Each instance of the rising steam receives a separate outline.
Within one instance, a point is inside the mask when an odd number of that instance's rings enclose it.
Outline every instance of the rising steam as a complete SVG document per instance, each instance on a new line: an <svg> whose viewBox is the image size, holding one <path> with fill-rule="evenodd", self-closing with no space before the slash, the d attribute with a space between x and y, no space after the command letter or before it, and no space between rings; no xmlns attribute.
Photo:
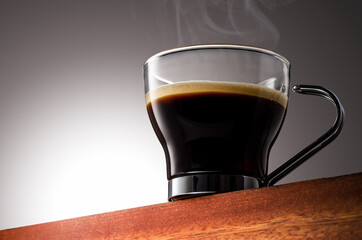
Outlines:
<svg viewBox="0 0 362 240"><path fill-rule="evenodd" d="M271 49L273 49L277 46L279 39L279 32L269 19L265 15L258 6L257 1L253 0L158 0L154 0L154 4L156 15L161 31L167 39L174 38L178 46L213 43L230 43L259 46ZM263 5L267 9L275 8L278 4L276 1L266 1L260 0L258 5Z"/></svg>

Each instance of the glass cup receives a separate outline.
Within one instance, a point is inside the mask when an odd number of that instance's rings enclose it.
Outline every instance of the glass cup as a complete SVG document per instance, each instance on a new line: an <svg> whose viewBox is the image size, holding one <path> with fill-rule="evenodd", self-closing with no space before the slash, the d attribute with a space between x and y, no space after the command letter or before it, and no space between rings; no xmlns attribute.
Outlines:
<svg viewBox="0 0 362 240"><path fill-rule="evenodd" d="M200 45L184 47L165 51L152 56L144 65L144 75L147 110L153 127L165 153L169 186L169 201L218 193L271 186L289 173L322 148L335 139L342 129L344 118L343 107L336 96L329 90L319 86L299 85L293 87L294 92L321 96L330 100L336 107L337 115L334 126L322 136L280 167L268 175L267 171L269 152L278 135L285 117L288 105L290 78L290 62L280 55L264 49L247 46L217 44L219 45Z"/></svg>

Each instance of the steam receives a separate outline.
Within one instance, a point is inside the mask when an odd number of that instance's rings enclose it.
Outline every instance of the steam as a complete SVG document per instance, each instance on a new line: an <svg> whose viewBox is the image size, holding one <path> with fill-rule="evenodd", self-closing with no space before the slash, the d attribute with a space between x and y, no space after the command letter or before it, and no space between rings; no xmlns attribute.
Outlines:
<svg viewBox="0 0 362 240"><path fill-rule="evenodd" d="M228 43L258 46L273 49L276 47L279 41L279 33L276 28L260 9L257 3L267 9L272 10L276 8L280 1L250 0L154 0L154 4L157 21L161 31L167 39L174 38L179 46L198 44L217 43Z"/></svg>

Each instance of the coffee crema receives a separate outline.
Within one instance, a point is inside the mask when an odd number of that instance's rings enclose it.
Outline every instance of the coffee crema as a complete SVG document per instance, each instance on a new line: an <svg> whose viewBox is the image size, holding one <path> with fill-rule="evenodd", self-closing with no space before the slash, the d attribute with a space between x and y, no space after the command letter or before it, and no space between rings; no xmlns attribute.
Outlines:
<svg viewBox="0 0 362 240"><path fill-rule="evenodd" d="M201 81L190 81L166 85L150 91L146 94L147 110L153 127L163 147L166 156L168 180L180 176L198 173L214 173L247 175L263 180L267 173L267 164L269 151L277 136L285 116L288 99L286 95L276 90L255 84L227 82Z"/></svg>
<svg viewBox="0 0 362 240"><path fill-rule="evenodd" d="M261 97L269 99L279 103L281 105L286 108L288 101L288 97L282 93L276 90L259 85L250 83L228 82L204 81L189 81L185 82L181 82L165 85L150 91L146 93L146 102L147 106L153 100L171 95L186 94L198 93L215 92L219 93L242 94Z"/></svg>

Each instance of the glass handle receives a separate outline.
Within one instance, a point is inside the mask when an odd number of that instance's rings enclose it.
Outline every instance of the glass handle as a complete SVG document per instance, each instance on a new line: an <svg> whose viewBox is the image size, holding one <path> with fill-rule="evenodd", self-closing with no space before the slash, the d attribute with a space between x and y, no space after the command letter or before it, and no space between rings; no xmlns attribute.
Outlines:
<svg viewBox="0 0 362 240"><path fill-rule="evenodd" d="M336 119L332 127L325 133L314 142L308 146L285 163L271 173L267 176L264 182L264 186L272 186L291 172L298 167L308 159L327 145L331 142L338 136L341 131L343 127L345 115L343 106L335 94L329 90L325 88L319 86L307 85L297 85L293 87L293 91L297 93L303 94L320 96L328 99L335 105L336 109Z"/></svg>

